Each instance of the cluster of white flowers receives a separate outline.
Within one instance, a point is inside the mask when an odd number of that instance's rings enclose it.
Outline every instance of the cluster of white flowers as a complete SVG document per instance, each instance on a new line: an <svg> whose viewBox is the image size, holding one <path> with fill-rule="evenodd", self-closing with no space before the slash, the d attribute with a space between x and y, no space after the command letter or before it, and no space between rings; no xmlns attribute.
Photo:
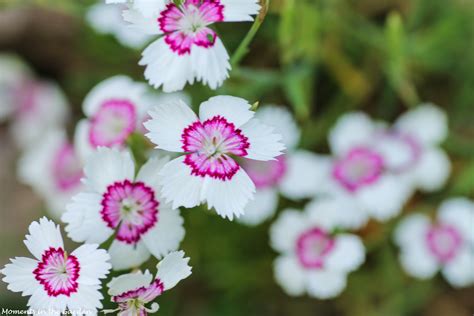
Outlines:
<svg viewBox="0 0 474 316"><path fill-rule="evenodd" d="M123 315L145 315L159 310L155 298L190 275L192 271L179 245L185 236L185 224L180 209L205 205L224 218L255 226L275 215L281 195L296 202L309 201L304 210L284 209L270 228L271 245L280 255L274 263L275 279L289 295L308 295L322 299L335 297L345 289L348 275L363 264L366 254L363 242L357 233L369 220L386 221L396 217L416 190L431 192L442 188L450 173L450 162L440 146L448 132L446 115L434 105L424 104L402 115L392 126L371 119L363 113L350 113L341 117L329 134L330 155L322 155L298 148L301 133L291 113L284 106L264 105L257 111L247 100L233 96L215 96L200 104L198 113L194 113L189 97L181 92L156 94L147 85L120 74L100 83L85 97L82 108L85 117L76 126L73 141L69 141L65 127L69 115L67 101L56 85L36 79L22 62L11 56L0 56L0 91L2 102L0 118L10 118L14 136L25 151L19 165L19 178L43 196L52 217L63 222L69 239L84 244L69 254L64 248L59 226L45 218L31 224L24 243L35 259L15 258L1 271L10 290L31 297L27 305L34 310L52 310L51 315L58 315L67 311L78 316L102 308L101 280L107 278L109 270L129 270L108 282L108 293L118 308L107 311ZM216 22L251 21L260 8L256 0L185 0L179 1L109 0L90 9L87 20L100 32L113 33L125 44L138 47L154 36L159 37L144 52L140 64L146 65L145 76L150 84L167 92L177 91L197 80L215 89L227 78L230 67L228 55L216 32L208 26ZM401 249L401 263L408 273L421 278L431 277L439 268L453 286L464 286L474 283L472 267L474 235L472 229L474 205L465 199L455 199L442 204L438 222L432 224L425 215L412 215L401 223L395 234L395 240ZM145 145L142 162L133 151L133 141L137 136ZM152 258L159 260L155 276L139 267Z"/></svg>

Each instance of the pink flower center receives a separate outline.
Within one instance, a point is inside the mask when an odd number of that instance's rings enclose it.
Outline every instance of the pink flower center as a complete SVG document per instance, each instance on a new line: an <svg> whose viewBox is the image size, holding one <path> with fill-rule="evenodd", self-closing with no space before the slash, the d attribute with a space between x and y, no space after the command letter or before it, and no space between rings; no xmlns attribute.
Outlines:
<svg viewBox="0 0 474 316"><path fill-rule="evenodd" d="M57 188L61 191L67 192L76 188L80 185L80 181L83 175L82 167L79 158L78 158L72 145L66 142L57 152L53 160L52 168L53 176L54 181Z"/></svg>
<svg viewBox="0 0 474 316"><path fill-rule="evenodd" d="M334 247L335 241L328 233L323 230L319 228L313 228L300 235L296 243L296 252L300 262L302 266L308 269L319 269L323 268L324 264L325 257L332 251Z"/></svg>
<svg viewBox="0 0 474 316"><path fill-rule="evenodd" d="M258 189L268 188L277 186L281 181L285 174L287 169L287 164L285 156L282 155L271 161L264 161L246 160L242 162L244 169L250 177Z"/></svg>
<svg viewBox="0 0 474 316"><path fill-rule="evenodd" d="M462 239L461 235L458 230L454 227L450 225L442 224L444 225L433 225L428 231L426 235L426 241L429 249L433 255L437 258L439 262L446 263L452 260L457 254L462 244Z"/></svg>
<svg viewBox="0 0 474 316"><path fill-rule="evenodd" d="M193 175L204 177L209 176L216 179L225 180L230 180L241 167L228 155L247 156L247 150L250 146L247 138L242 134L240 129L236 129L234 125L221 116L216 116L202 123L198 121L187 127L182 134L183 150L190 153L185 158L184 163L190 167Z"/></svg>
<svg viewBox="0 0 474 316"><path fill-rule="evenodd" d="M220 22L224 20L223 12L224 7L219 0L186 0L179 6L171 2L161 14L158 20L161 31L165 34L165 41L174 52L180 55L189 54L193 44L202 47L208 48L214 46L217 34L211 29L208 26L216 22Z"/></svg>
<svg viewBox="0 0 474 316"><path fill-rule="evenodd" d="M121 182L117 182L109 186L103 196L101 215L103 219L110 228L114 229L118 228L116 239L129 244L134 244L138 242L143 234L144 234L156 224L158 220L158 209L159 203L155 198L155 191L141 182L133 183L127 180Z"/></svg>
<svg viewBox="0 0 474 316"><path fill-rule="evenodd" d="M124 145L129 135L135 130L137 117L135 106L128 100L112 99L104 102L91 120L91 126L89 132L89 141L94 147L103 146L108 147Z"/></svg>
<svg viewBox="0 0 474 316"><path fill-rule="evenodd" d="M163 293L164 289L163 283L159 279L155 279L150 285L146 287L142 287L132 290L126 292L116 296L112 296L112 301L119 304L119 310L125 314L130 315L147 315L147 310L145 304L150 302Z"/></svg>
<svg viewBox="0 0 474 316"><path fill-rule="evenodd" d="M38 92L41 88L41 85L33 80L24 80L20 86L16 89L15 98L18 105L16 112L19 117L25 117L33 115L36 109L37 102L36 101Z"/></svg>
<svg viewBox="0 0 474 316"><path fill-rule="evenodd" d="M377 181L382 174L384 163L382 156L369 149L363 148L357 148L352 150L343 158L335 162L332 172L333 177L346 189L351 192L353 192L364 186L369 185Z"/></svg>
<svg viewBox="0 0 474 316"><path fill-rule="evenodd" d="M64 295L69 296L73 293L77 292L79 286L77 281L79 277L80 269L80 264L76 257L71 255L67 255L62 248L53 248L51 247L43 253L42 260L38 263L37 267L33 272L36 280L42 284L49 297L56 297L60 295Z"/></svg>

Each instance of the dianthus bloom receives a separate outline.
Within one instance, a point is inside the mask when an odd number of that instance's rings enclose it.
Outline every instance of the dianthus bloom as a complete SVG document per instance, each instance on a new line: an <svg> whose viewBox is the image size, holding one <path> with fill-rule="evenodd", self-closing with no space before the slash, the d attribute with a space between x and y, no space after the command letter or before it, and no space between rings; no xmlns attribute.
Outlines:
<svg viewBox="0 0 474 316"><path fill-rule="evenodd" d="M387 164L387 159L369 139L375 136L375 130L376 124L365 115L361 113L342 116L330 132L329 141L333 156L320 156L319 162L320 176L320 183L317 187L318 197L316 201L323 212L331 216L331 221L342 228L356 229L362 227L369 218L385 221L399 214L412 192L412 187L407 179L389 171ZM320 198L324 198L323 202Z"/></svg>
<svg viewBox="0 0 474 316"><path fill-rule="evenodd" d="M66 229L70 238L77 242L102 243L114 235L114 240L110 247L111 262L114 269L125 269L138 266L147 260L152 254L159 259L169 252L177 249L185 233L183 226L183 221L178 210L172 209L161 198L159 194L160 189L158 172L168 160L167 158L151 158L138 172L135 177L135 165L129 153L102 147L90 157L85 166L84 191L73 197L72 201L67 207L62 219L67 224Z"/></svg>
<svg viewBox="0 0 474 316"><path fill-rule="evenodd" d="M140 128L142 123L146 116L146 112L148 108L147 103L144 98L146 87L144 84L135 82L125 76L116 76L105 80L97 85L86 97L84 101L83 108L86 118L79 122L76 129L75 141L78 152L84 161L98 147L102 147L125 148L128 137L133 133Z"/></svg>
<svg viewBox="0 0 474 316"><path fill-rule="evenodd" d="M201 104L199 111L199 117L183 102L164 103L156 106L150 112L152 119L145 123L145 127L150 131L147 136L160 149L184 154L166 164L160 173L160 182L163 186L162 192L167 201L172 201L174 207L182 206L190 208L207 201L209 209L214 207L217 213L232 220L234 216L243 215L245 206L255 193L255 185L238 163L242 159L265 161L271 160L283 153L284 145L280 142L281 136L273 132L273 128L263 124L253 117L255 113L251 111L249 103L240 98L228 96L216 96Z"/></svg>
<svg viewBox="0 0 474 316"><path fill-rule="evenodd" d="M12 135L18 145L23 148L28 148L42 138L46 131L63 127L69 117L69 106L66 97L58 85L52 82L36 79L32 73L22 61L14 56L8 55L0 55L0 97L2 101L0 109L0 120L8 118L12 120L10 128Z"/></svg>
<svg viewBox="0 0 474 316"><path fill-rule="evenodd" d="M184 251L174 252L167 255L161 260L157 266L157 273L154 279L148 270L143 273L140 271L123 275L113 279L108 285L109 289L108 293L111 297L112 302L117 303L119 307L115 310L104 312L118 312L118 316L137 315L146 315L149 313L154 313L158 311L159 307L157 303L151 303L164 292L174 287L180 281L191 275L191 267L188 266L189 258L184 258ZM150 304L149 308L146 304Z"/></svg>
<svg viewBox="0 0 474 316"><path fill-rule="evenodd" d="M37 222L33 222L29 228L29 233L24 242L34 259L19 257L12 259L1 272L5 276L3 280L8 284L8 289L14 292L21 292L23 296L31 296L27 304L36 314L59 315L68 311L74 315L81 315L96 314L98 309L103 307L100 301L103 297L100 291L101 287L101 280L107 276L111 266L108 262L109 256L105 250L98 249L98 245L89 244L81 246L71 253L65 251L59 227L46 218L42 218Z"/></svg>
<svg viewBox="0 0 474 316"><path fill-rule="evenodd" d="M64 130L50 130L44 136L42 142L35 144L24 153L20 160L18 171L20 180L24 183L29 185L46 201L47 209L55 218L59 219L65 210L66 205L74 194L75 195L82 187L81 179L83 175L83 166L72 144L68 141Z"/></svg>
<svg viewBox="0 0 474 316"><path fill-rule="evenodd" d="M283 211L277 220L272 226L270 232L271 244L273 248L281 254L274 262L274 274L277 281L287 294L294 296L303 295L306 291L310 296L322 299L332 298L340 294L346 286L347 276L350 272L355 270L365 261L365 250L360 238L354 235L343 233L334 233L334 227L323 223L318 216L308 209L304 213L297 210L289 209Z"/></svg>
<svg viewBox="0 0 474 316"><path fill-rule="evenodd" d="M310 152L304 150L296 149L299 142L301 133L295 120L290 112L282 106L267 105L261 107L256 113L255 117L265 124L275 128L276 132L282 135L282 140L287 149L286 153L277 157L276 160L268 161L264 161L246 160L242 162L242 167L248 174L256 186L256 191L255 198L248 203L243 216L239 217L239 222L249 225L256 225L271 217L275 213L278 203L279 193L288 198L296 200L300 199L313 197L320 180L319 175L318 160L318 156Z"/></svg>
<svg viewBox="0 0 474 316"><path fill-rule="evenodd" d="M431 221L429 217L423 214L411 214L401 221L395 232L395 242L400 246L400 260L403 267L408 274L421 279L427 279L433 277L440 269L442 274L453 287L466 287L474 284L474 271L473 267L474 257L474 203L464 198L452 198L441 204L436 221Z"/></svg>
<svg viewBox="0 0 474 316"><path fill-rule="evenodd" d="M201 81L213 89L219 87L227 77L230 69L229 56L221 40L210 26L215 23L224 22L253 21L252 15L257 14L260 7L257 0L184 0L178 5L173 1L159 0L155 1L134 1L133 9L124 13L125 20L131 23L133 27L145 33L160 36L160 38L148 46L144 51L140 64L146 66L145 75L150 84L157 88L161 86L166 93L183 89L187 82L191 84L196 80Z"/></svg>

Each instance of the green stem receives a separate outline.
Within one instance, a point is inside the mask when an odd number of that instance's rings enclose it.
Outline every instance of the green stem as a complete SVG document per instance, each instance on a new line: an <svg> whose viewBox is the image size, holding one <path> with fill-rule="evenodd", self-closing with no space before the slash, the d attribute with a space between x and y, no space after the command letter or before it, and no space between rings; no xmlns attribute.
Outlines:
<svg viewBox="0 0 474 316"><path fill-rule="evenodd" d="M263 22L267 14L270 2L270 0L261 0L261 7L260 11L253 24L251 28L232 56L230 61L232 68L235 68L249 51L249 46Z"/></svg>

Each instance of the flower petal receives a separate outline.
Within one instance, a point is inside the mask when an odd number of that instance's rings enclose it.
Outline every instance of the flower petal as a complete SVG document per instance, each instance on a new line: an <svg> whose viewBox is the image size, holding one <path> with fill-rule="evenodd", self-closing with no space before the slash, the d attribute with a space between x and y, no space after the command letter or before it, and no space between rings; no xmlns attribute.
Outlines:
<svg viewBox="0 0 474 316"><path fill-rule="evenodd" d="M250 226L255 226L260 224L266 220L274 215L276 211L278 203L278 194L275 189L270 188L268 189L258 189L253 200L250 200L245 209L245 213L236 220L243 224Z"/></svg>
<svg viewBox="0 0 474 316"><path fill-rule="evenodd" d="M183 240L185 233L183 226L183 219L180 214L179 210L175 209L176 210L171 209L161 204L159 208L158 221L154 227L142 236L142 240L149 251L157 258L161 258L171 251L178 249L181 241Z"/></svg>
<svg viewBox="0 0 474 316"><path fill-rule="evenodd" d="M123 270L138 267L145 262L150 258L150 253L147 248L143 242L139 242L135 245L131 244L127 244L118 240L114 240L109 250L110 257L113 270Z"/></svg>
<svg viewBox="0 0 474 316"><path fill-rule="evenodd" d="M159 173L162 190L161 192L167 203L172 202L172 207L177 208L181 206L189 208L199 205L201 201L201 193L203 186L204 178L200 176L191 175L192 169L184 163L185 155L168 162Z"/></svg>
<svg viewBox="0 0 474 316"><path fill-rule="evenodd" d="M282 142L282 136L274 132L274 128L261 123L258 119L252 119L242 126L241 129L243 133L248 139L250 146L245 157L246 158L263 161L271 160L282 154L285 149L285 147Z"/></svg>
<svg viewBox="0 0 474 316"><path fill-rule="evenodd" d="M183 147L182 136L185 129L198 120L196 114L182 101L178 100L174 100L168 103L159 104L152 108L150 112L151 119L144 123L144 125L149 132L146 136L160 149L175 152L183 152Z"/></svg>
<svg viewBox="0 0 474 316"><path fill-rule="evenodd" d="M333 153L339 156L354 148L356 146L368 144L374 135L375 127L374 122L365 113L359 112L351 112L340 117L329 133L329 144Z"/></svg>
<svg viewBox="0 0 474 316"><path fill-rule="evenodd" d="M243 214L246 206L249 201L253 196L255 192L255 185L245 171L241 168L233 175L232 179L226 181L212 178L206 178L204 183L205 185L202 197L203 196L207 202L209 209L214 207L217 213L224 218L228 218L229 220L233 220L234 216L238 217Z"/></svg>
<svg viewBox="0 0 474 316"><path fill-rule="evenodd" d="M56 225L53 221L49 220L45 217L43 217L37 222L32 222L29 227L29 233L25 238L24 242L30 253L34 256L40 261L45 251L52 247L55 248L64 248L63 241L59 227L59 225Z"/></svg>
<svg viewBox="0 0 474 316"><path fill-rule="evenodd" d="M190 258L185 258L184 255L185 255L183 251L178 251L167 254L158 264L157 267L157 273L156 278L159 279L163 284L166 291L174 287L180 281L188 277L191 273L191 268L188 264Z"/></svg>
<svg viewBox="0 0 474 316"><path fill-rule="evenodd" d="M360 267L360 265L364 262L365 258L365 248L361 240L358 236L347 234L339 234L341 235L336 235L334 249L333 251L329 253L326 259L324 269L336 272L341 272L345 273L353 271Z"/></svg>
<svg viewBox="0 0 474 316"><path fill-rule="evenodd" d="M291 256L280 256L275 260L274 265L274 276L276 281L285 291L288 295L293 296L299 296L304 294L305 290L306 277L305 272L296 260L296 258Z"/></svg>
<svg viewBox="0 0 474 316"><path fill-rule="evenodd" d="M309 295L316 298L323 299L327 299L335 297L339 295L343 291L346 286L347 281L347 277L345 273L334 271L321 270L319 271L312 271L308 273L307 280L307 290Z"/></svg>
<svg viewBox="0 0 474 316"><path fill-rule="evenodd" d="M414 135L417 139L419 141L426 145L432 145L441 143L447 136L448 132L448 119L446 114L444 111L432 104L426 103L428 104L422 104L416 108L404 114L396 121L395 126L396 129L410 135Z"/></svg>
<svg viewBox="0 0 474 316"><path fill-rule="evenodd" d="M80 275L78 281L79 284L94 285L100 285L101 283L100 279L104 279L108 274L111 268L111 264L109 263L110 257L108 253L103 249L98 249L98 244L84 244L71 253L73 255L78 259L80 266Z"/></svg>
<svg viewBox="0 0 474 316"><path fill-rule="evenodd" d="M253 21L252 15L258 14L260 7L258 0L221 0L220 3L224 5L224 21L228 22L249 21Z"/></svg>
<svg viewBox="0 0 474 316"><path fill-rule="evenodd" d="M204 102L200 105L199 114L199 119L203 122L216 116L220 116L226 119L230 123L234 124L234 127L237 129L242 125L249 121L253 117L255 113L250 110L250 104L244 99L236 97L230 96L215 96Z"/></svg>

